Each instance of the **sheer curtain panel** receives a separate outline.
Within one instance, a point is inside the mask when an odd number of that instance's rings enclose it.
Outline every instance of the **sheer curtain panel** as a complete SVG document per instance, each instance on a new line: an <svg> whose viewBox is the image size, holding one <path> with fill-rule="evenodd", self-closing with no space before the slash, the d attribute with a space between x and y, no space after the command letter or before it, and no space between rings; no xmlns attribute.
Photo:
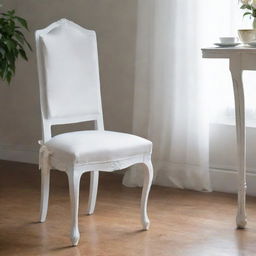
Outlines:
<svg viewBox="0 0 256 256"><path fill-rule="evenodd" d="M251 20L242 18L243 12L239 9L240 5L238 1L230 0L214 0L210 1L200 0L138 0L137 50L135 80L134 113L134 133L150 139L154 143L153 152L155 171L154 184L199 190L211 190L209 179L209 122L234 125L234 104L231 78L228 72L228 62L219 60L202 60L200 47L212 45L221 36L237 36L237 28L251 28ZM254 95L256 95L255 74L245 72L246 85L245 90L246 103L247 125L251 124L256 125L256 112ZM126 186L138 186L142 184L142 178L135 168L126 173L123 182Z"/></svg>
<svg viewBox="0 0 256 256"><path fill-rule="evenodd" d="M206 6L205 1L177 0L139 0L138 11L137 50L134 108L134 133L149 139L153 142L153 156L155 171L154 183L160 185L191 189L202 191L211 191L209 177L209 129L208 88L200 74L202 68L200 48L202 41L202 5ZM128 186L141 186L143 178L137 168L133 168L125 174L123 183ZM223 0L217 2L221 4Z"/></svg>

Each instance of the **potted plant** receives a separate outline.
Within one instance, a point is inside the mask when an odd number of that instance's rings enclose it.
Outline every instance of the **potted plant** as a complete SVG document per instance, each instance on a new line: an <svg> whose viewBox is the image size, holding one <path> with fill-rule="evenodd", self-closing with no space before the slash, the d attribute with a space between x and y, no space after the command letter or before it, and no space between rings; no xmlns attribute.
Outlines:
<svg viewBox="0 0 256 256"><path fill-rule="evenodd" d="M256 0L241 0L242 5L241 5L240 9L245 10L245 14L244 12L243 17L248 16L251 18L253 18L253 29L256 29Z"/></svg>
<svg viewBox="0 0 256 256"><path fill-rule="evenodd" d="M245 44L251 43L256 41L256 0L240 0L241 4L240 9L244 10L245 11L243 15L243 17L248 16L251 18L253 18L252 29L239 29L238 32L240 40Z"/></svg>
<svg viewBox="0 0 256 256"><path fill-rule="evenodd" d="M15 10L11 10L0 14L0 78L5 81L9 84L11 80L15 73L16 66L16 62L19 57L21 57L26 60L28 60L26 52L26 48L32 50L30 45L24 35L22 30L28 30L28 25L26 20L20 17L15 15Z"/></svg>

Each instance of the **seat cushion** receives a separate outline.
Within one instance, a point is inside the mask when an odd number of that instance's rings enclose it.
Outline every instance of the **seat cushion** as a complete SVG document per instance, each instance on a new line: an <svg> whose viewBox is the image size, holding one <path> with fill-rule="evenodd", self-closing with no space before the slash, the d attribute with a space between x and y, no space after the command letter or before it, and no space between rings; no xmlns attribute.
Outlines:
<svg viewBox="0 0 256 256"><path fill-rule="evenodd" d="M45 144L50 152L52 157L58 161L62 161L66 163L71 161L76 164L87 164L117 161L130 158L137 155L150 154L152 151L152 143L145 139L137 136L124 133L105 131L79 131L77 132L63 133L52 138Z"/></svg>

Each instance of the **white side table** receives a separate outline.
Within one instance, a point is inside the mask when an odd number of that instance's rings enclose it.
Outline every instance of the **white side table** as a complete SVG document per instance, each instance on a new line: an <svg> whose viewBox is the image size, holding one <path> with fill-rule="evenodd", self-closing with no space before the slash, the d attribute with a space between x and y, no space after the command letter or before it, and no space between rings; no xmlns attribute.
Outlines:
<svg viewBox="0 0 256 256"><path fill-rule="evenodd" d="M237 226L239 228L245 228L247 222L246 217L246 212L245 208L246 200L246 151L245 128L245 116L244 93L243 87L242 74L243 70L256 70L256 48L236 47L232 48L202 48L203 58L222 58L229 59L229 66L232 78L233 84L235 103L236 121L237 143L238 161L239 165L238 176L239 180L238 197L238 208L236 220Z"/></svg>

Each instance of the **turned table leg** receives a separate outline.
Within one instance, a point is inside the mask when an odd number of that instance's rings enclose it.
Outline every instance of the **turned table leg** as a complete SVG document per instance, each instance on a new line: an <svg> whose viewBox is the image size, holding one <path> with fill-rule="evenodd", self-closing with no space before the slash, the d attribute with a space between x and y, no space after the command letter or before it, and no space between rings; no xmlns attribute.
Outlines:
<svg viewBox="0 0 256 256"><path fill-rule="evenodd" d="M245 127L245 113L244 94L242 76L242 70L240 66L241 61L239 56L237 56L230 59L230 69L232 77L233 83L234 95L235 103L236 123L237 143L238 163L239 167L238 174L239 185L238 190L238 207L236 220L237 228L245 228L247 222L246 217L246 212L245 208L246 204L246 147L245 132L246 134Z"/></svg>

